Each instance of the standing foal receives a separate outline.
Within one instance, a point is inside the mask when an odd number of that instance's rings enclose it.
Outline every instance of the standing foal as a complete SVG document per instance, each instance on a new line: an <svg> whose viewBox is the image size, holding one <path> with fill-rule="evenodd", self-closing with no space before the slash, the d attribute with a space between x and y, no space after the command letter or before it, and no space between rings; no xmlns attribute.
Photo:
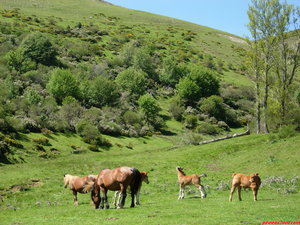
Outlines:
<svg viewBox="0 0 300 225"><path fill-rule="evenodd" d="M195 185L197 189L199 189L201 196L201 198L205 198L206 196L205 190L202 184L201 183L200 177L207 177L207 175L206 174L196 175L198 174L187 175L183 172L183 168L177 166L176 169L178 173L178 182L180 187L179 198L177 199L183 199L185 194L185 186L190 185Z"/></svg>

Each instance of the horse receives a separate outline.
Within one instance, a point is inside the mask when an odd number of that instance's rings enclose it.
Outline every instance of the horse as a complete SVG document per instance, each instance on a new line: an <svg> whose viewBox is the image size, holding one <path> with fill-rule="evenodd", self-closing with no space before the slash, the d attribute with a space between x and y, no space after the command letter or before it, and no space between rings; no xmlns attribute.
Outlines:
<svg viewBox="0 0 300 225"><path fill-rule="evenodd" d="M142 182L146 182L144 183L149 184L148 173L143 171L139 173L141 173L141 182L137 192L135 196L136 198L136 205L140 205L139 199L140 191L142 186ZM112 202L113 202L114 206L117 207L117 202L119 205L119 202L121 198L121 193L120 191L116 191Z"/></svg>
<svg viewBox="0 0 300 225"><path fill-rule="evenodd" d="M242 200L241 197L241 188L243 187L244 189L249 188L251 188L253 193L254 201L257 201L257 195L259 188L261 184L261 180L258 173L257 173L250 175L246 175L238 173L236 173L232 174L231 190L230 193L229 201L232 201L232 196L236 188L238 188L238 196L240 201Z"/></svg>
<svg viewBox="0 0 300 225"><path fill-rule="evenodd" d="M104 207L104 203L106 204L105 207L107 209L109 208L109 204L107 198L107 194L108 190L115 191L121 191L122 198L118 205L118 208L124 208L125 200L127 195L126 191L128 186L130 187L131 195L131 207L135 206L134 202L134 198L140 186L141 180L141 174L138 169L124 166L110 170L111 169L104 169L98 174L97 178L92 187L91 196L93 202L96 210L100 207L102 210ZM100 192L102 192L103 196L102 199Z"/></svg>
<svg viewBox="0 0 300 225"><path fill-rule="evenodd" d="M199 189L201 196L201 198L205 198L206 197L206 193L204 188L202 184L201 186L201 177L207 177L207 175L206 174L196 175L198 174L187 175L183 172L183 168L177 166L176 169L178 173L178 182L180 187L179 198L177 199L183 199L185 195L185 186L189 185L193 185L198 189Z"/></svg>
<svg viewBox="0 0 300 225"><path fill-rule="evenodd" d="M95 181L97 177L97 175L90 175L82 177L77 176L73 176L69 174L65 174L64 177L64 186L66 189L68 185L70 189L73 193L74 197L74 205L78 205L77 195L77 191L78 192L83 194L89 192L91 188L89 188Z"/></svg>

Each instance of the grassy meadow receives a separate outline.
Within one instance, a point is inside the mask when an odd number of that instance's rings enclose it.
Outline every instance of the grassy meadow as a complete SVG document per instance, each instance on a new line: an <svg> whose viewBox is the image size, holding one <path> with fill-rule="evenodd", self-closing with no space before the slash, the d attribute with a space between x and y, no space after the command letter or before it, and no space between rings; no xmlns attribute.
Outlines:
<svg viewBox="0 0 300 225"><path fill-rule="evenodd" d="M50 159L36 158L29 155L25 163L4 166L0 167L0 187L1 199L0 216L1 224L93 224L97 223L106 224L251 224L260 224L264 221L299 221L299 207L300 203L298 175L300 166L299 153L300 136L282 140L270 141L270 136L260 136L252 135L204 145L176 147L176 141L164 136L156 136L148 138L111 138L110 141L115 144L111 149L98 152L87 151L81 154L71 154L71 145L79 145L83 144L77 136L51 135L50 144L61 152L57 155ZM142 171L148 171L150 184L143 184L140 200L142 205L129 209L130 197L126 200L125 208L120 210L112 208L107 210L95 210L91 204L90 195L78 195L79 206L74 206L72 194L69 190L63 188L63 174L68 173L76 175L97 174L101 169L118 167L125 165L135 167ZM247 174L258 172L262 179L263 185L259 192L257 202L253 201L252 192L242 190L243 201L239 203L236 192L232 202L228 202L229 194L228 186L232 172L239 172ZM179 189L177 183L176 165L184 168L187 174L196 173L205 173L209 176L202 179L208 194L207 199L201 199L199 194L194 187L186 189L186 198L182 200L177 200ZM28 140L34 136L40 137L41 134L30 134ZM113 192L108 192L109 201L112 200Z"/></svg>

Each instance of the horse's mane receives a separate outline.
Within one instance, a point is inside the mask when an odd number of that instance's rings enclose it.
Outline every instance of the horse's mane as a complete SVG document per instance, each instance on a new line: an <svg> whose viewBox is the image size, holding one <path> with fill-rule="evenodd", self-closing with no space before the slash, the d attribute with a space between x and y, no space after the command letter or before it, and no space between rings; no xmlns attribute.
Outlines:
<svg viewBox="0 0 300 225"><path fill-rule="evenodd" d="M66 188L68 184L69 185L71 189L72 182L74 179L78 177L79 176L74 176L69 174L65 174L64 177L64 185Z"/></svg>
<svg viewBox="0 0 300 225"><path fill-rule="evenodd" d="M185 172L182 170L183 169L179 167L177 168L179 172L180 172L185 176L186 176Z"/></svg>

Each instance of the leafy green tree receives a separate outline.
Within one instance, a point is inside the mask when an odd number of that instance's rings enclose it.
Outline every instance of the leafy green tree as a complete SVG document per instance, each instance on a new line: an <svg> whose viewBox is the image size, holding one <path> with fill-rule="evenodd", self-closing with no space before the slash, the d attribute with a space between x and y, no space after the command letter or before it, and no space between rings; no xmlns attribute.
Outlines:
<svg viewBox="0 0 300 225"><path fill-rule="evenodd" d="M138 48L135 53L133 59L133 67L137 69L140 69L146 73L147 73L148 77L153 78L151 79L156 80L155 74L155 70L153 62L153 58L152 58L150 50L149 50L145 48Z"/></svg>
<svg viewBox="0 0 300 225"><path fill-rule="evenodd" d="M25 98L29 104L33 104L35 105L41 102L42 98L42 97L38 92L38 91L32 88L28 88L26 89L24 94Z"/></svg>
<svg viewBox="0 0 300 225"><path fill-rule="evenodd" d="M212 95L218 95L220 86L219 81L216 76L214 72L210 70L203 67L192 67L190 74L187 76L196 83L199 88L199 99L203 97L208 97Z"/></svg>
<svg viewBox="0 0 300 225"><path fill-rule="evenodd" d="M26 72L35 68L36 66L34 62L29 58L24 55L24 52L22 48L17 48L19 49L9 51L6 55L5 57L7 61L9 68L14 70L18 72L20 74L22 74Z"/></svg>
<svg viewBox="0 0 300 225"><path fill-rule="evenodd" d="M24 56L29 58L37 63L40 63L46 65L55 65L56 63L56 56L58 55L57 51L53 45L48 37L40 33L32 33L34 34L29 34L23 41L20 46L24 55Z"/></svg>
<svg viewBox="0 0 300 225"><path fill-rule="evenodd" d="M175 87L175 85L179 82L180 78L184 77L185 76L189 73L188 69L185 65L179 64L178 65L173 57L169 57L165 59L163 63L163 67L161 72L159 75L159 80L166 86Z"/></svg>
<svg viewBox="0 0 300 225"><path fill-rule="evenodd" d="M151 95L147 93L148 94L146 94L142 96L138 99L138 104L141 110L145 115L148 122L150 122L158 116L161 109L158 104L157 100L154 99Z"/></svg>
<svg viewBox="0 0 300 225"><path fill-rule="evenodd" d="M214 95L204 99L201 101L199 109L203 112L207 114L212 117L214 117L219 120L224 120L225 114L225 109L222 97Z"/></svg>
<svg viewBox="0 0 300 225"><path fill-rule="evenodd" d="M179 83L176 86L179 95L183 100L189 104L191 104L199 100L199 87L196 83L196 82L187 77L183 77L185 78L180 79Z"/></svg>
<svg viewBox="0 0 300 225"><path fill-rule="evenodd" d="M120 87L123 91L127 91L131 94L139 96L144 94L146 90L147 84L147 74L143 71L139 69L136 69L132 67L130 67L120 73L119 73L115 80L116 82Z"/></svg>
<svg viewBox="0 0 300 225"><path fill-rule="evenodd" d="M87 106L93 106L97 107L110 106L114 105L117 101L119 99L120 95L118 91L117 85L114 81L110 80L109 79L102 76L98 76L98 77L91 81L86 82L88 83L83 83L81 86L82 91L84 100Z"/></svg>
<svg viewBox="0 0 300 225"><path fill-rule="evenodd" d="M49 92L53 95L58 103L61 104L63 99L68 96L71 96L77 99L79 98L80 91L79 90L78 83L74 76L72 74L70 70L60 69L54 69L52 73L49 81L47 85L47 88Z"/></svg>

